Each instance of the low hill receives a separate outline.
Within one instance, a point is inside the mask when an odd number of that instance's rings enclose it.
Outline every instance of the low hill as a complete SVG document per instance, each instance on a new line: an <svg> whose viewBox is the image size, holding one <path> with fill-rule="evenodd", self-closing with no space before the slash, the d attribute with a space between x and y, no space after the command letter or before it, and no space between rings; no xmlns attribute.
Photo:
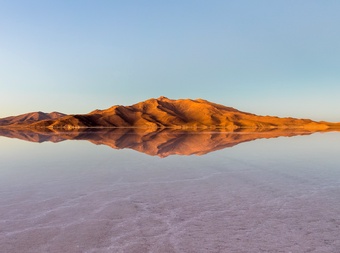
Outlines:
<svg viewBox="0 0 340 253"><path fill-rule="evenodd" d="M42 112L38 111L40 112L34 112L20 115L16 116L12 116L0 119L0 126L14 126L29 125L40 121L47 120L53 120L58 119L66 115L62 113L57 112L47 113Z"/></svg>

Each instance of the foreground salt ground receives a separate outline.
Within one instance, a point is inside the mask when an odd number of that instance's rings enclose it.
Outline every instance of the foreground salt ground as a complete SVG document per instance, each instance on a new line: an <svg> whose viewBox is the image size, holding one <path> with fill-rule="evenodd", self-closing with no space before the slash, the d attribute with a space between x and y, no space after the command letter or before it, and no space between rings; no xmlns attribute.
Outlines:
<svg viewBox="0 0 340 253"><path fill-rule="evenodd" d="M163 159L125 150L114 150L101 146L94 146L84 142L75 142L36 144L1 139L0 204L0 244L2 252L189 252L337 252L340 247L339 233L340 229L340 159L338 155L340 148L340 135L335 133L265 140L247 143L203 156L174 156Z"/></svg>

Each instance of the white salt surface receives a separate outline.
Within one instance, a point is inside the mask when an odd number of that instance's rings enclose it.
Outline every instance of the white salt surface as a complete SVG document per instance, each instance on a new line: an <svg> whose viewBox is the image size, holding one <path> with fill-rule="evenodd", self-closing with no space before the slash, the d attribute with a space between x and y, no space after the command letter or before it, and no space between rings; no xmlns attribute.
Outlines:
<svg viewBox="0 0 340 253"><path fill-rule="evenodd" d="M340 134L330 133L296 137L254 141L203 156L175 156L162 159L127 150L116 150L83 142L74 142L35 144L0 138L0 251L6 253L33 253L48 252L52 253L147 252L239 252L340 252Z"/></svg>

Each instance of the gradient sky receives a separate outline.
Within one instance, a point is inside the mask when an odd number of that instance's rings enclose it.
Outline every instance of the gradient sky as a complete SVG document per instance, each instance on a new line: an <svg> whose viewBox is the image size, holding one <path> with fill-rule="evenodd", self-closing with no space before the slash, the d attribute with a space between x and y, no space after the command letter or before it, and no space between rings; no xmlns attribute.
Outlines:
<svg viewBox="0 0 340 253"><path fill-rule="evenodd" d="M213 0L131 1L80 0L36 1L0 0L0 117L35 111L74 113L86 113L95 109L103 109L117 104L130 105L149 98L163 95L172 98L202 98L256 114L300 117L318 120L340 121L340 1L336 0L257 0L217 1Z"/></svg>

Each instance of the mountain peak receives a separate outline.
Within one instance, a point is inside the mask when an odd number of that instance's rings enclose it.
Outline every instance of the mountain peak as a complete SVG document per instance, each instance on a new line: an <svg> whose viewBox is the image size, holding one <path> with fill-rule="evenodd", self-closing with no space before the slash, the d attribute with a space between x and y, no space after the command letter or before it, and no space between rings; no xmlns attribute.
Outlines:
<svg viewBox="0 0 340 253"><path fill-rule="evenodd" d="M168 100L170 99L164 96L160 96L157 100Z"/></svg>

